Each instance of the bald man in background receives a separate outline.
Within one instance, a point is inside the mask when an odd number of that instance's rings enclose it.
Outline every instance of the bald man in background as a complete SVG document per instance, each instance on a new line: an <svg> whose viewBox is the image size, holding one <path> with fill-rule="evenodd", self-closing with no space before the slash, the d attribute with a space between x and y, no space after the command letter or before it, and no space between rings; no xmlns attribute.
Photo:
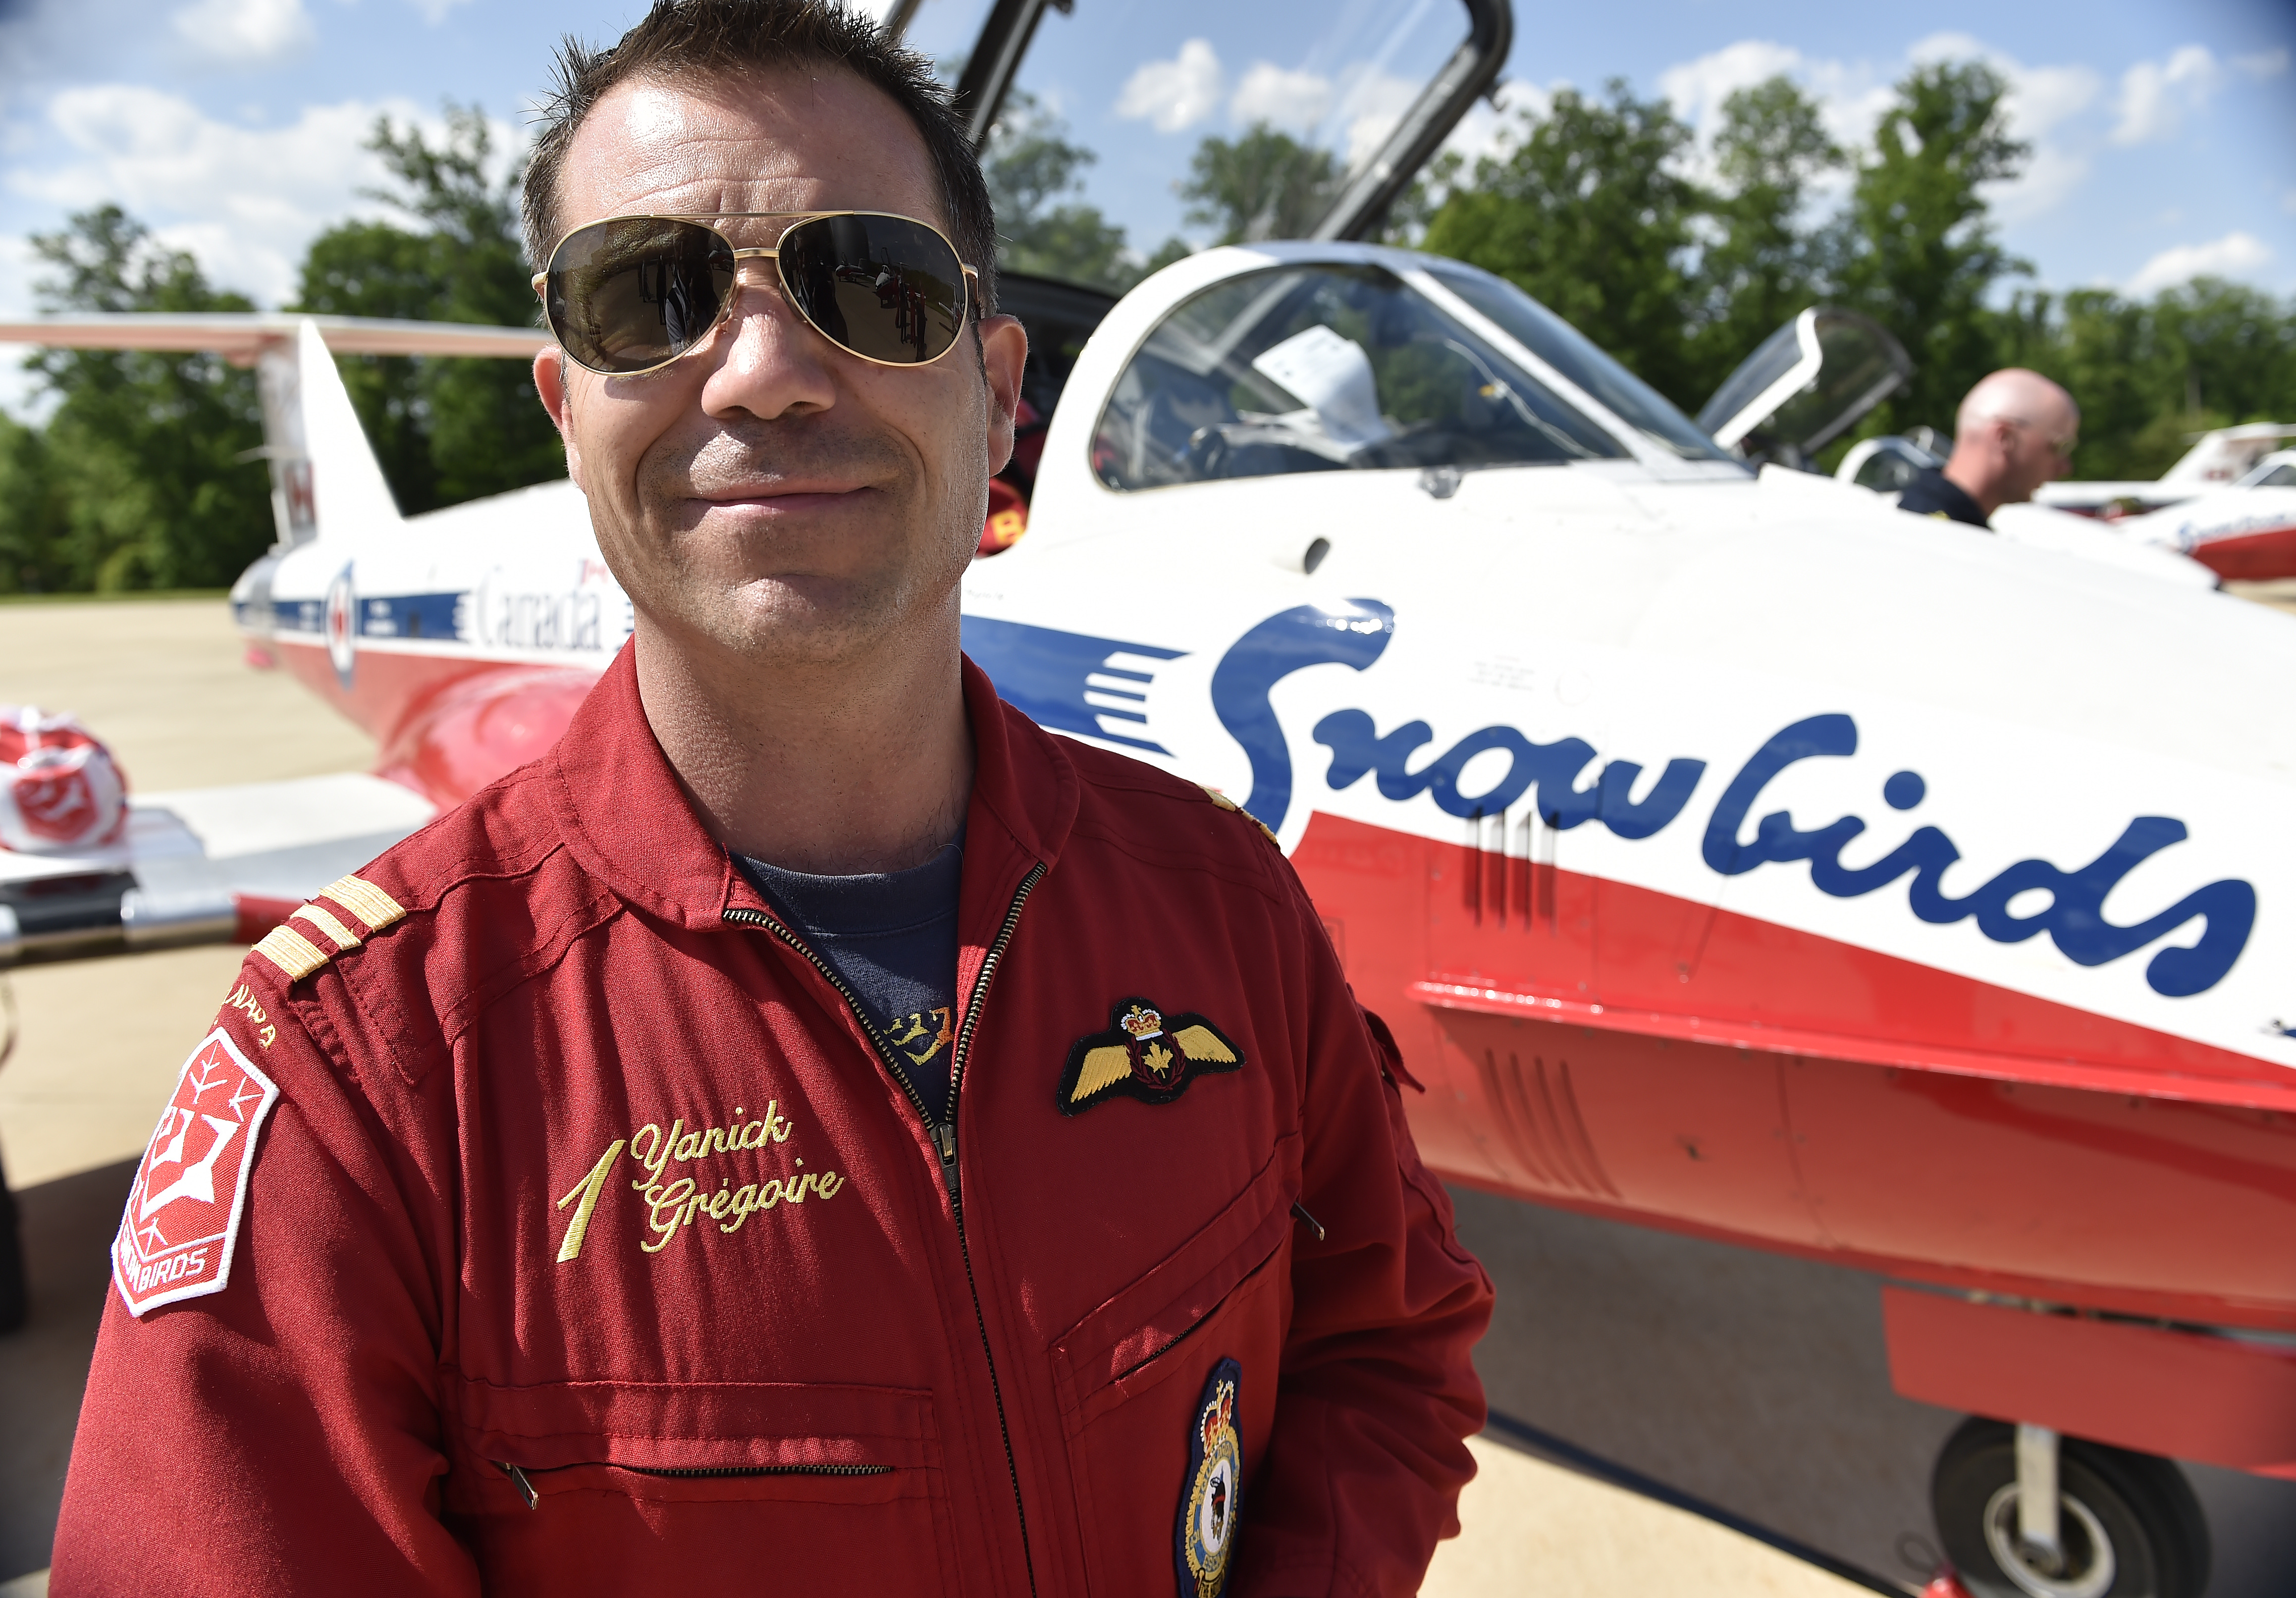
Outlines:
<svg viewBox="0 0 2296 1598"><path fill-rule="evenodd" d="M1906 487L1899 501L1899 509L1989 529L1989 517L2000 505L2030 501L2041 484L2066 476L2078 439L2080 411L2070 394L2058 384L2029 370L2010 367L1988 374L1970 390L1958 409L1953 454L1942 470L1923 471Z"/></svg>

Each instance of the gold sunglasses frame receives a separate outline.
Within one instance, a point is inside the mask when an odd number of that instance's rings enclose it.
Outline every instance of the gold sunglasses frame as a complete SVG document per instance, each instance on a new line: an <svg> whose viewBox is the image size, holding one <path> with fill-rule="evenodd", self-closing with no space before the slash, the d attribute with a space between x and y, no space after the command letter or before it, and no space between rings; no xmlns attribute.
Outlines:
<svg viewBox="0 0 2296 1598"><path fill-rule="evenodd" d="M565 357L582 369L604 377L641 377L659 372L705 348L731 317L739 295L740 262L750 259L771 259L783 299L816 333L843 354L872 365L899 370L914 370L937 364L959 345L966 321L972 319L980 274L963 260L953 241L935 224L901 213L851 209L808 211L777 210L690 214L670 213L635 213L593 218L567 230L554 244L547 259L554 264L560 250L574 235L609 222L660 220L700 225L726 243L735 264L735 289L726 296L710 324L683 350L653 365L630 372L603 372L577 357L550 322L548 290L551 266L531 275L530 285L543 302L545 323ZM950 346L927 361L890 362L854 350L822 329L795 297L779 266L780 246L738 248L713 224L722 220L791 217L781 236L804 223L850 216L898 220L926 229L947 245L959 266L965 287L964 308Z"/></svg>

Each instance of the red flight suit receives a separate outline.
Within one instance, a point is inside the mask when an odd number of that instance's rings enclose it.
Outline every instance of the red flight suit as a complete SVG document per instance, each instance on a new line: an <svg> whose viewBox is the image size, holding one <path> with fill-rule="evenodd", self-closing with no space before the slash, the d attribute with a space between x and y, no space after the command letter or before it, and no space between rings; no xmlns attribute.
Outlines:
<svg viewBox="0 0 2296 1598"><path fill-rule="evenodd" d="M701 826L645 722L626 649L555 748L347 879L256 950L162 1127L131 1200L70 1471L50 1591L79 1594L1412 1594L1453 1516L1484 1406L1470 1356L1492 1295L1411 1143L1392 1077L1294 873L1250 818L1148 766L1044 733L964 666L977 758L960 898L954 1126L930 1127L845 996ZM186 1183L229 1181L229 1142L254 1117L242 1214L177 1287L154 1286Z"/></svg>

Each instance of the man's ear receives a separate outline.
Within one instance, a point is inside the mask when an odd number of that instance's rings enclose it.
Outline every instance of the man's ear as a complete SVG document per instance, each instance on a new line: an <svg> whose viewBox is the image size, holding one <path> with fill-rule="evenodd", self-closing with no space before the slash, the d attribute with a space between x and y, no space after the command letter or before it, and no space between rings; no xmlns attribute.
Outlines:
<svg viewBox="0 0 2296 1598"><path fill-rule="evenodd" d="M553 343L536 353L532 371L537 395L562 439L570 475L578 488L582 486L582 470L578 446L571 425L570 401L564 352Z"/></svg>
<svg viewBox="0 0 2296 1598"><path fill-rule="evenodd" d="M989 403L987 438L988 468L993 476L1011 460L1027 349L1027 335L1019 319L1006 314L983 319L978 325L981 362Z"/></svg>

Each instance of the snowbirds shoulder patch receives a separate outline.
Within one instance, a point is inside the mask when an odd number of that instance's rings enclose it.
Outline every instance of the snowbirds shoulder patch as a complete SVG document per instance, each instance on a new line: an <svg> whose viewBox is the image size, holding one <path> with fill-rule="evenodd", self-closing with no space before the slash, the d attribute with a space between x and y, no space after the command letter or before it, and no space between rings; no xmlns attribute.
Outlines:
<svg viewBox="0 0 2296 1598"><path fill-rule="evenodd" d="M254 1066L220 1025L202 1040L188 1059L136 1172L112 1250L115 1282L129 1312L137 1317L163 1304L219 1291L226 1286L244 1208L256 1137L279 1094L276 1085Z"/></svg>

